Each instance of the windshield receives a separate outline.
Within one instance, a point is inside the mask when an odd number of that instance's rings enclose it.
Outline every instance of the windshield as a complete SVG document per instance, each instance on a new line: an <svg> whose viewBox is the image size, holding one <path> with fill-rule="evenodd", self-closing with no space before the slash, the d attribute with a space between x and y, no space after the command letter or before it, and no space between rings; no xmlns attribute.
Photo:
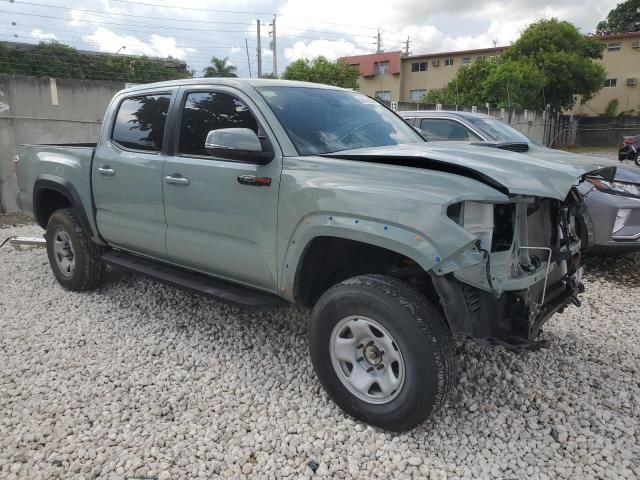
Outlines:
<svg viewBox="0 0 640 480"><path fill-rule="evenodd" d="M403 120L376 101L358 93L340 90L305 87L270 86L257 88L282 125L300 155L313 155L329 153L350 149L423 142L418 133Z"/></svg>
<svg viewBox="0 0 640 480"><path fill-rule="evenodd" d="M524 142L536 145L541 146L538 142L528 137L512 127L499 120L493 118L469 117L465 119L475 127L481 130L488 135L495 141L502 142Z"/></svg>

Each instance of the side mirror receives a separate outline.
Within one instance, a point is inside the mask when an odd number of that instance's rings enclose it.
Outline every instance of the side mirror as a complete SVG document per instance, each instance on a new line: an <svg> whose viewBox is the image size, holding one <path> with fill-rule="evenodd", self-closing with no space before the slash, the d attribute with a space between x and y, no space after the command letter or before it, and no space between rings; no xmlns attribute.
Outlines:
<svg viewBox="0 0 640 480"><path fill-rule="evenodd" d="M205 142L205 149L210 155L225 159L236 160L256 163L261 164L265 164L272 160L274 155L273 152L264 152L259 138L253 130L246 128L225 128L223 129L211 130L207 135Z"/></svg>

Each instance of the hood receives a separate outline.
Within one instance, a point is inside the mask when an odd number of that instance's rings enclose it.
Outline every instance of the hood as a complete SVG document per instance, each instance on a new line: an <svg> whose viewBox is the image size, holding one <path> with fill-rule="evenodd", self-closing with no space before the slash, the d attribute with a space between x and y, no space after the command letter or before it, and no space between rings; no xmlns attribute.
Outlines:
<svg viewBox="0 0 640 480"><path fill-rule="evenodd" d="M578 162L571 157L561 155L553 159L537 158L534 151L530 151L525 154L456 142L454 147L451 142L429 142L347 150L323 155L332 158L390 164L443 171L470 177L489 185L506 194L518 194L552 198L560 200L564 200L572 187L578 185L586 174L597 172L610 179L615 172L615 167L588 157L581 156Z"/></svg>
<svg viewBox="0 0 640 480"><path fill-rule="evenodd" d="M620 163L613 160L576 154L559 150L552 149L544 147L534 147L528 152L536 158L547 160L554 162L561 161L565 161L582 165L594 162L605 167L616 167L615 180L623 182L640 184L640 170L633 167L620 166Z"/></svg>

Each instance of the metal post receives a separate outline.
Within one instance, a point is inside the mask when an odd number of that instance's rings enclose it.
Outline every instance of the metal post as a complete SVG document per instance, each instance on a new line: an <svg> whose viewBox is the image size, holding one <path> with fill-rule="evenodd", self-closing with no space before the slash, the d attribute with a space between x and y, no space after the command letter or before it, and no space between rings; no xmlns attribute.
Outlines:
<svg viewBox="0 0 640 480"><path fill-rule="evenodd" d="M277 67L277 47L276 24L276 16L274 15L272 26L272 40L273 62L273 77L277 79L278 78Z"/></svg>
<svg viewBox="0 0 640 480"><path fill-rule="evenodd" d="M245 37L245 42L247 58L248 63L249 75L250 79L252 77L251 68L250 58L249 55L248 42L246 38Z"/></svg>
<svg viewBox="0 0 640 480"><path fill-rule="evenodd" d="M257 21L257 70L258 78L262 78L262 71L261 38L261 23L259 19Z"/></svg>

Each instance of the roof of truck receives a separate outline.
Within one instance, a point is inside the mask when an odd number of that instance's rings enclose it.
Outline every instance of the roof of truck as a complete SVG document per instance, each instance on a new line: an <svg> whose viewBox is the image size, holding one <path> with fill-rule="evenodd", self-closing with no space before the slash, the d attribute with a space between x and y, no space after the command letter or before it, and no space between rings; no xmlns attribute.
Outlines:
<svg viewBox="0 0 640 480"><path fill-rule="evenodd" d="M218 77L209 77L205 78L198 78L175 80L137 85L124 89L123 92L134 92L140 90L149 90L147 89L191 85L223 85L241 88L246 86L255 87L273 86L281 87L285 86L289 87L316 88L343 90L347 90L340 87L309 82L295 81L275 79L246 79Z"/></svg>

